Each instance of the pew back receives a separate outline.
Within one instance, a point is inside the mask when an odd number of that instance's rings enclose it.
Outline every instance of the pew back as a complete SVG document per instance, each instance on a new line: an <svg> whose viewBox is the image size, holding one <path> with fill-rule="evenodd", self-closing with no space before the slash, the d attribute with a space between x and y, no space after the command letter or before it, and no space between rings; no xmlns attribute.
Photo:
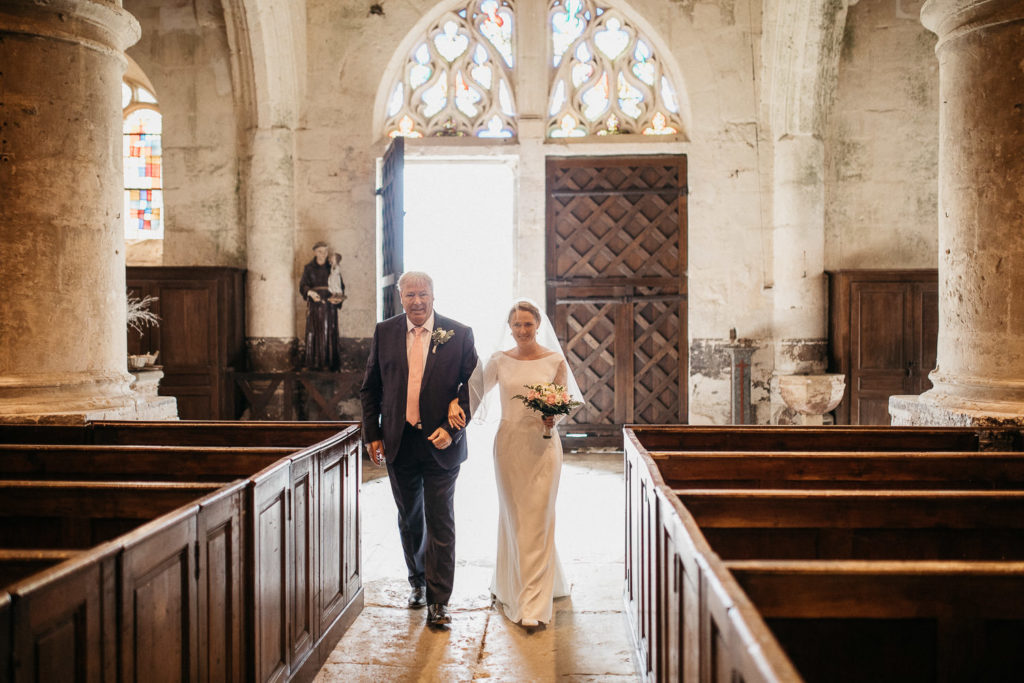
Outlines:
<svg viewBox="0 0 1024 683"><path fill-rule="evenodd" d="M0 596L0 637L0 669L0 680L28 681L109 680L310 681L362 607L358 507L361 451L358 425L332 422L318 433L284 428L283 434L239 432L227 424L220 435L211 425L201 425L195 442L235 444L230 446L48 445L0 446L0 494L0 537L11 528L10 538L0 540L0 566L6 551L13 562L28 557L35 542L38 559L66 560L7 586ZM281 502L274 515L256 515L251 506L258 481L265 496ZM323 437L307 447L240 447L239 442L290 444L305 433ZM256 586L269 582L279 586L272 605L260 609ZM67 548L68 540L88 536L110 539L93 547ZM278 661L267 678L256 677L270 660ZM35 658L32 666L13 668L14 659ZM279 474L269 484L260 473L273 470ZM120 468L122 480L104 480ZM49 541L38 529L50 524ZM138 442L160 440L139 435ZM188 431L173 433L188 441ZM44 526L26 532L36 522Z"/></svg>
<svg viewBox="0 0 1024 683"><path fill-rule="evenodd" d="M840 586L846 591L844 601L853 603L868 586L852 575L836 579L836 613L814 623L827 635L829 619L845 621L840 631L863 640L835 639L822 644L815 629L794 621L795 616L762 610L763 593L747 594L736 573L743 565L721 560L722 549L748 564L782 556L802 558L917 555L945 557L968 551L983 559L1020 556L1020 454L980 452L991 447L1020 450L1020 434L1014 430L867 428L803 428L646 426L623 430L627 497L626 600L642 675L652 680L881 680L866 676L864 665L852 676L805 661L808 651L825 651L824 659L863 658L875 662L887 649L855 651L848 642L873 642L901 632L897 619L843 614ZM764 653L773 653L766 670L745 672L727 639L715 639L728 615L734 615ZM686 595L686 547L698 556L690 564L724 576L719 585L726 595L716 602L734 605L716 618L698 572L695 595ZM983 619L968 632L976 644L985 632L1006 643L1018 632L1015 620L1024 617L1014 606L996 627ZM967 670L941 658L919 663L919 671L932 671L939 680L962 680ZM998 660L987 670L999 671L1010 648L980 648L972 653ZM999 598L997 585L986 580L972 584L990 602ZM799 630L804 647L790 651L791 640L778 637L787 628ZM924 647L940 653L952 644L947 631ZM998 562L1017 582L1023 564ZM774 599L799 605L799 592L773 594ZM900 585L882 566L879 581ZM801 559L803 573L823 559ZM947 577L952 587L965 575L954 572ZM982 537L973 548L964 541L972 535ZM876 535L868 551L862 535ZM960 549L949 539L960 533ZM827 561L823 577L836 565ZM1005 540L1002 549L987 541ZM946 571L953 562L937 562ZM930 544L918 538L932 534Z"/></svg>

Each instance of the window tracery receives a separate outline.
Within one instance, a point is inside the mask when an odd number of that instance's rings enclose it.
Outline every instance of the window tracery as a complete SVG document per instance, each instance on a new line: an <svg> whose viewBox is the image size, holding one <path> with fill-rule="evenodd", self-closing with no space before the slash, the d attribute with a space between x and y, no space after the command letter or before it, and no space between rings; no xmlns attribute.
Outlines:
<svg viewBox="0 0 1024 683"><path fill-rule="evenodd" d="M553 0L549 8L551 83L549 101L548 137L565 138L628 133L651 135L675 134L681 130L677 96L661 62L654 53L649 40L617 10L600 6L593 0Z"/></svg>
<svg viewBox="0 0 1024 683"><path fill-rule="evenodd" d="M124 200L124 226L126 240L162 239L164 222L162 186L162 120L157 101L151 90L139 83L127 78L122 81Z"/></svg>
<svg viewBox="0 0 1024 683"><path fill-rule="evenodd" d="M483 138L510 138L516 135L516 113L512 75L515 65L515 18L512 0L471 0L461 9L446 13L433 24L422 40L418 41L389 92L386 108L385 132L391 137L456 136L470 135Z"/></svg>
<svg viewBox="0 0 1024 683"><path fill-rule="evenodd" d="M618 9L597 4L599 0L548 0L546 36L548 55L548 103L546 137L567 138L623 134L672 135L683 131L677 93L650 40ZM386 93L384 133L391 137L473 136L480 138L513 138L518 135L514 83L533 74L517 74L515 0L470 0L436 19L417 42Z"/></svg>

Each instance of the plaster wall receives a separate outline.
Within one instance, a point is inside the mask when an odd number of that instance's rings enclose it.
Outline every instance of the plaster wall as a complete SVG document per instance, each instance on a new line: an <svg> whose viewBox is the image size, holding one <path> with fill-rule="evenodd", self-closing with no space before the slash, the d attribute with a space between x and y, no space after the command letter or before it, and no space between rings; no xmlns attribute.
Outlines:
<svg viewBox="0 0 1024 683"><path fill-rule="evenodd" d="M245 267L245 230L239 186L238 118L235 111L229 50L222 7L219 0L125 0L124 6L141 24L143 38L127 52L151 79L163 116L163 173L166 214L163 265L211 265Z"/></svg>
<svg viewBox="0 0 1024 683"><path fill-rule="evenodd" d="M938 256L937 204L939 86L937 61L934 51L937 38L920 23L921 0L862 0L849 8L840 62L834 113L827 125L825 198L826 216L825 269L890 268L937 268Z"/></svg>

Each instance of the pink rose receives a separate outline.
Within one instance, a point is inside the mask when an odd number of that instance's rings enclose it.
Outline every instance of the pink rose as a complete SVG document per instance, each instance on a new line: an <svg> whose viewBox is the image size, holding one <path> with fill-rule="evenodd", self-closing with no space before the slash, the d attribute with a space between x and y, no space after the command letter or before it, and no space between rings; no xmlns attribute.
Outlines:
<svg viewBox="0 0 1024 683"><path fill-rule="evenodd" d="M539 398L538 392L532 390L528 392L527 397L528 400L535 400Z"/></svg>
<svg viewBox="0 0 1024 683"><path fill-rule="evenodd" d="M570 399L569 395L567 392L563 392L561 396L561 399L563 403L568 403Z"/></svg>
<svg viewBox="0 0 1024 683"><path fill-rule="evenodd" d="M557 399L554 395L550 394L546 396L545 401L550 405L552 405L556 403Z"/></svg>

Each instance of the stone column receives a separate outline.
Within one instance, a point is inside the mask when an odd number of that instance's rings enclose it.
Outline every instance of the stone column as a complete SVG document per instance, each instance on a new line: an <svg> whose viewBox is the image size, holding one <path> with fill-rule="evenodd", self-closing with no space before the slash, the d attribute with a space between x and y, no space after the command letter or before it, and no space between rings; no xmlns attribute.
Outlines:
<svg viewBox="0 0 1024 683"><path fill-rule="evenodd" d="M125 68L123 52L141 36L138 23L116 3L84 0L5 0L0 6L0 253L0 421L77 422L95 418L176 417L173 397L150 402L130 389L132 377L127 371L126 308L123 212L121 80Z"/></svg>
<svg viewBox="0 0 1024 683"><path fill-rule="evenodd" d="M297 344L295 333L295 302L297 297L298 279L293 268L294 248L294 134L290 128L259 128L253 135L249 177L247 256L247 345L252 369L259 371L291 370L295 367ZM307 246L305 253L312 258Z"/></svg>
<svg viewBox="0 0 1024 683"><path fill-rule="evenodd" d="M774 143L773 233L774 293L773 320L775 344L774 370L770 393L772 424L792 424L797 415L782 400L778 384L778 376L820 374L826 369L826 330L824 273L824 147L821 138L808 134L786 136Z"/></svg>
<svg viewBox="0 0 1024 683"><path fill-rule="evenodd" d="M891 397L890 410L895 424L1024 424L1024 193L1021 189L1024 179L1024 4L1017 0L928 0L922 11L922 23L938 35L940 93L938 198L939 210L939 326L936 367L930 375L934 388L918 397Z"/></svg>

